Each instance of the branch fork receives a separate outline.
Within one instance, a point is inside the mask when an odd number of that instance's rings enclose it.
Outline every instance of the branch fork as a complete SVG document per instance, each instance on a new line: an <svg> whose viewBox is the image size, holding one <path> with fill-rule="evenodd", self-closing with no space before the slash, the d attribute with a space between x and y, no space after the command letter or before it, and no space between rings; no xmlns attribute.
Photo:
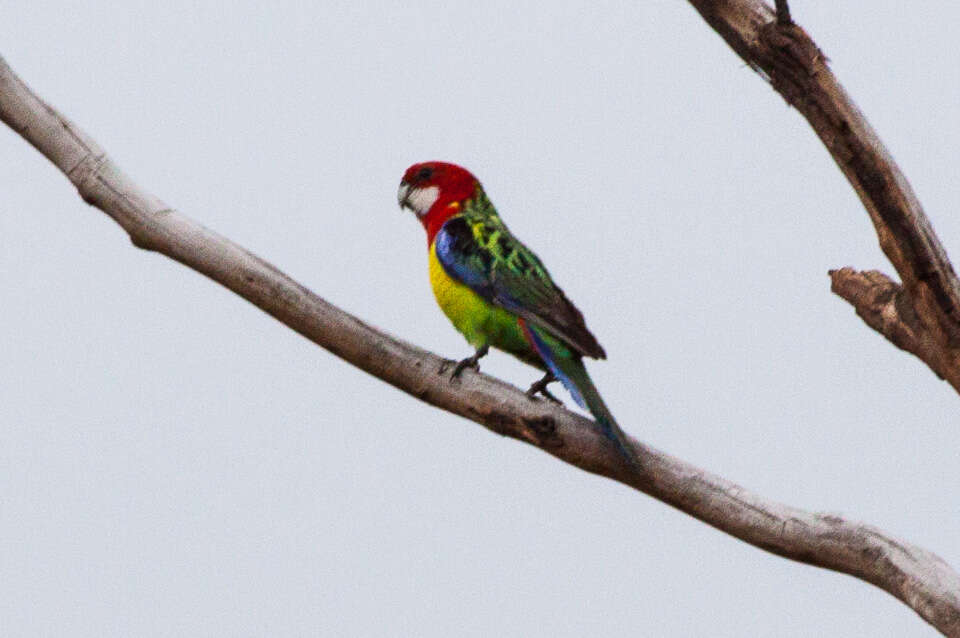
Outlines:
<svg viewBox="0 0 960 638"><path fill-rule="evenodd" d="M827 59L807 33L791 19L786 1L778 0L776 12L759 0L688 0L703 17L747 63L769 81L772 87L807 120L857 193L873 222L881 247L901 279L900 285L875 271L857 272L849 268L830 271L832 290L853 305L860 318L896 346L917 356L936 374L960 393L960 283L942 246L909 183L872 128L830 70Z"/></svg>

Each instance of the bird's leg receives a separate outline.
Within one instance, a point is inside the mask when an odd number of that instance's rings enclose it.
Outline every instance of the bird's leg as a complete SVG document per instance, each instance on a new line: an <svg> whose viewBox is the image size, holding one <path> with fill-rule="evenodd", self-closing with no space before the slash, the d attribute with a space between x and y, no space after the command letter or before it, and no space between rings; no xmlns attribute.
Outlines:
<svg viewBox="0 0 960 638"><path fill-rule="evenodd" d="M550 393L547 386L551 383L557 380L553 373L548 371L541 379L533 383L527 391L526 394L529 398L534 399L538 393L542 395L549 400L555 403L562 405L562 402Z"/></svg>
<svg viewBox="0 0 960 638"><path fill-rule="evenodd" d="M465 368L469 367L479 372L479 360L488 354L489 348L488 344L485 344L477 349L473 355L458 362L453 371L451 378L452 379L458 378Z"/></svg>

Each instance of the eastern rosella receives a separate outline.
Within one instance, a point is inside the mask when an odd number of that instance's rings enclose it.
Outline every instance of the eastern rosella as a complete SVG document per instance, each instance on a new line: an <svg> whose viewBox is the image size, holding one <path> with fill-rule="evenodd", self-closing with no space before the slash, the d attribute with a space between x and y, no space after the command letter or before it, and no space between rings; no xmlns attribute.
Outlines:
<svg viewBox="0 0 960 638"><path fill-rule="evenodd" d="M591 412L606 435L634 465L637 458L586 371L582 357L605 359L606 353L585 325L582 314L565 296L536 255L512 235L495 210L479 181L468 170L450 163L429 162L412 165L403 175L398 194L399 205L415 213L427 233L430 283L440 308L476 350L474 355L459 362L453 373L455 377L466 367L475 367L492 345L547 373L527 392L532 397L539 391L552 398L545 386L553 380L561 381L577 404Z"/></svg>

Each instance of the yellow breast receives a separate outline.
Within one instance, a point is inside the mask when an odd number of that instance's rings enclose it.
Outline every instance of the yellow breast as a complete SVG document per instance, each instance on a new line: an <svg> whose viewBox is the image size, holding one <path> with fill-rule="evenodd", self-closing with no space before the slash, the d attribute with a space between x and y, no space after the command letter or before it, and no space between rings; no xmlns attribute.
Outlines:
<svg viewBox="0 0 960 638"><path fill-rule="evenodd" d="M429 252L429 274L431 286L438 304L445 314L459 331L466 337L468 342L477 348L487 341L482 333L482 326L487 321L491 306L468 287L450 277L436 255L435 245L431 245Z"/></svg>
<svg viewBox="0 0 960 638"><path fill-rule="evenodd" d="M449 276L436 255L435 246L431 245L429 252L429 272L431 285L436 299L440 307L453 324L475 348L488 345L501 349L532 365L543 368L543 364L539 357L527 342L515 316L504 309L493 305L474 292L470 288Z"/></svg>

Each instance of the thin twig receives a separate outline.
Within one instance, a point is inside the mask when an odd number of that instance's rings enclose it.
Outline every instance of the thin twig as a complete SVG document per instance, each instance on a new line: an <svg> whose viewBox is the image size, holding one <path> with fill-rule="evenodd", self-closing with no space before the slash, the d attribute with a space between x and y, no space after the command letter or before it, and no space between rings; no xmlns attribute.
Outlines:
<svg viewBox="0 0 960 638"><path fill-rule="evenodd" d="M776 14L778 24L782 26L789 26L793 24L788 3L788 0L775 0Z"/></svg>
<svg viewBox="0 0 960 638"><path fill-rule="evenodd" d="M531 400L523 391L491 377L466 369L458 382L448 380L451 362L385 334L322 299L263 260L166 206L163 202L141 189L109 159L96 142L34 94L0 58L0 118L40 151L72 181L85 201L102 210L125 229L136 246L166 255L222 284L333 354L425 402L474 421L499 434L527 442L579 468L620 481L748 543L784 557L852 575L890 592L944 632L960 635L960 576L937 556L921 548L892 538L874 528L835 516L811 513L764 499L728 481L636 441L630 441L644 468L641 472L628 463L593 422L549 402Z"/></svg>

